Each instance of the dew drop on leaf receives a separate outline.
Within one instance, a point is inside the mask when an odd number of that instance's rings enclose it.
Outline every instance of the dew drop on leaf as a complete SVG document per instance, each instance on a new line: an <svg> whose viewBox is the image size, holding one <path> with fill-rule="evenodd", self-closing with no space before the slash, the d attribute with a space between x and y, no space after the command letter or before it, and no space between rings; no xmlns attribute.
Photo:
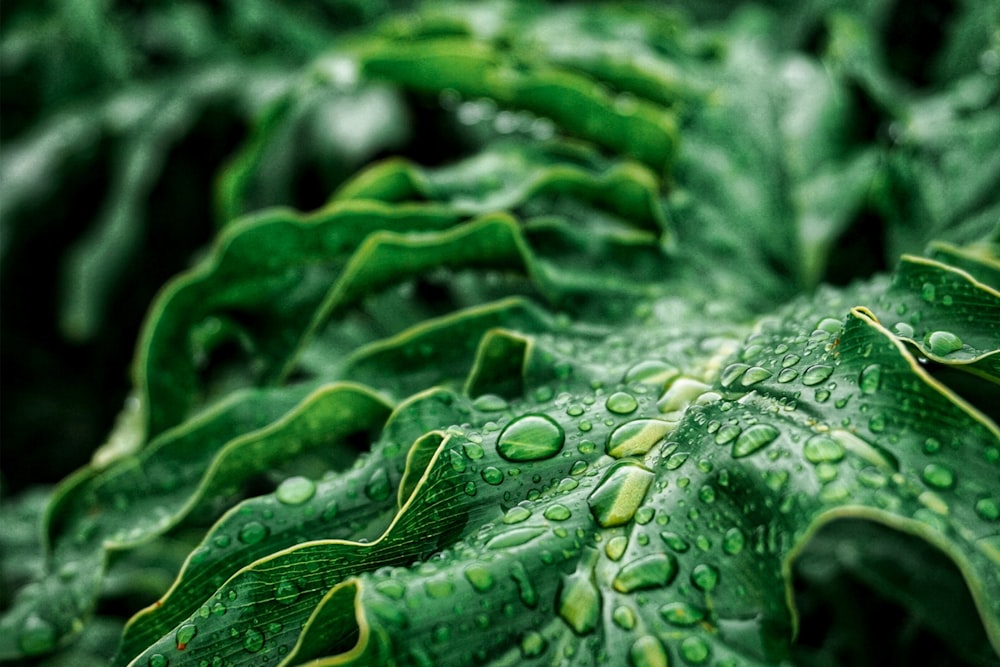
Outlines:
<svg viewBox="0 0 1000 667"><path fill-rule="evenodd" d="M597 552L590 547L584 551L575 572L563 576L557 597L556 606L557 613L578 636L592 632L596 627L600 618L601 602L601 595L593 579L592 570L597 558Z"/></svg>
<svg viewBox="0 0 1000 667"><path fill-rule="evenodd" d="M691 582L699 589L706 592L710 592L717 586L719 577L719 572L717 568L709 564L701 563L694 567L691 574Z"/></svg>
<svg viewBox="0 0 1000 667"><path fill-rule="evenodd" d="M605 546L605 552L608 558L613 561L618 561L624 553L628 544L628 537L619 535L609 539Z"/></svg>
<svg viewBox="0 0 1000 667"><path fill-rule="evenodd" d="M661 361L649 360L640 362L631 367L626 373L624 379L626 383L636 383L645 384L663 387L670 381L679 375L679 371L676 367Z"/></svg>
<svg viewBox="0 0 1000 667"><path fill-rule="evenodd" d="M690 544L685 539L675 532L669 531L662 531L659 536L669 548L678 553L684 553L690 549Z"/></svg>
<svg viewBox="0 0 1000 667"><path fill-rule="evenodd" d="M168 667L169 661L167 657L160 653L154 653L149 657L148 662L148 667Z"/></svg>
<svg viewBox="0 0 1000 667"><path fill-rule="evenodd" d="M681 602L673 602L662 606L659 610L660 615L670 624L681 627L687 627L695 625L701 621L704 617L704 613L699 609L687 603Z"/></svg>
<svg viewBox="0 0 1000 667"><path fill-rule="evenodd" d="M611 527L625 524L632 520L633 516L642 503L654 479L654 474L643 466L629 462L623 462L613 467L588 498L588 505L595 520L601 527Z"/></svg>
<svg viewBox="0 0 1000 667"><path fill-rule="evenodd" d="M531 461L549 458L557 454L563 447L565 435L561 427L547 415L525 415L510 423L501 434L497 442L497 449L501 456L510 461Z"/></svg>
<svg viewBox="0 0 1000 667"><path fill-rule="evenodd" d="M733 446L732 453L733 458L740 458L754 454L770 444L778 437L779 433L777 428L768 424L757 424L746 429L736 440Z"/></svg>
<svg viewBox="0 0 1000 667"><path fill-rule="evenodd" d="M797 354L793 353L789 353L784 356L781 361L781 365L783 369L787 369L799 363L801 357Z"/></svg>
<svg viewBox="0 0 1000 667"><path fill-rule="evenodd" d="M274 597L279 603L288 605L296 602L300 594L298 586L292 581L287 579L281 581L275 586L274 593Z"/></svg>
<svg viewBox="0 0 1000 667"><path fill-rule="evenodd" d="M463 571L464 576L477 591L485 592L491 589L494 584L494 578L486 566L479 563L475 563L466 567Z"/></svg>
<svg viewBox="0 0 1000 667"><path fill-rule="evenodd" d="M492 394L485 394L476 398L473 402L473 407L478 410L484 412L494 412L506 410L508 406L507 401L502 397Z"/></svg>
<svg viewBox="0 0 1000 667"><path fill-rule="evenodd" d="M806 442L803 449L804 455L807 460L813 464L817 464L825 462L837 462L843 459L845 452L841 444L829 436L820 434L810 437Z"/></svg>
<svg viewBox="0 0 1000 667"><path fill-rule="evenodd" d="M669 663L668 657L662 644L658 638L652 635L647 634L640 637L634 642L630 648L629 655L632 665L636 667L668 667Z"/></svg>
<svg viewBox="0 0 1000 667"><path fill-rule="evenodd" d="M725 532L722 543L723 551L730 555L734 555L738 554L743 550L745 542L745 538L742 532L737 527L732 527Z"/></svg>
<svg viewBox="0 0 1000 667"><path fill-rule="evenodd" d="M635 411L638 407L638 402L632 395L625 392L616 392L607 398L605 405L606 409L611 412L617 414L629 414Z"/></svg>
<svg viewBox="0 0 1000 667"><path fill-rule="evenodd" d="M543 526L525 526L508 530L495 536L488 541L485 546L489 549L502 549L522 545L538 537L547 531L547 528Z"/></svg>
<svg viewBox="0 0 1000 667"><path fill-rule="evenodd" d="M529 631L522 638L520 645L522 655L527 658L534 658L543 654L547 646L547 643L544 637L536 631Z"/></svg>
<svg viewBox="0 0 1000 667"><path fill-rule="evenodd" d="M550 506L543 512L543 516L547 519L554 521L563 521L569 519L571 516L571 511L564 505L557 503Z"/></svg>
<svg viewBox="0 0 1000 667"><path fill-rule="evenodd" d="M975 508L978 515L983 519L989 521L997 521L1000 517L1000 502L995 498L986 497L977 501Z"/></svg>
<svg viewBox="0 0 1000 667"><path fill-rule="evenodd" d="M514 524L522 522L529 518L532 514L530 510L522 506L515 506L506 512L502 519L503 523L508 524Z"/></svg>
<svg viewBox="0 0 1000 667"><path fill-rule="evenodd" d="M238 534L239 541L247 545L257 544L266 538L269 532L268 528L263 524L257 521L250 521L243 525Z"/></svg>
<svg viewBox="0 0 1000 667"><path fill-rule="evenodd" d="M606 448L608 454L616 458L645 454L672 429L672 424L656 419L639 419L624 424L613 431L608 437Z"/></svg>
<svg viewBox="0 0 1000 667"><path fill-rule="evenodd" d="M244 633L243 642L243 646L245 650L251 653L256 653L262 650L264 643L264 637L262 633L256 629L250 628Z"/></svg>
<svg viewBox="0 0 1000 667"><path fill-rule="evenodd" d="M636 617L632 609L626 606L622 605L615 608L612 613L612 619L618 626L625 630L631 630L635 627Z"/></svg>
<svg viewBox="0 0 1000 667"><path fill-rule="evenodd" d="M755 366L748 369L743 375L740 381L742 386L749 387L759 383L771 377L772 373L758 366Z"/></svg>
<svg viewBox="0 0 1000 667"><path fill-rule="evenodd" d="M424 582L424 589L428 597L435 599L443 599L452 595L455 590L455 584L446 579L431 579Z"/></svg>
<svg viewBox="0 0 1000 667"><path fill-rule="evenodd" d="M31 614L24 621L18 641L18 645L21 651L28 655L36 655L50 651L56 645L56 630L48 621L35 614Z"/></svg>
<svg viewBox="0 0 1000 667"><path fill-rule="evenodd" d="M928 485L937 489L949 489L953 487L955 483L955 475L951 468L939 463L930 463L924 467L921 476L924 482Z"/></svg>
<svg viewBox="0 0 1000 667"><path fill-rule="evenodd" d="M729 424L719 429L715 436L715 441L717 444L724 445L729 443L736 439L743 430L737 425L733 424Z"/></svg>
<svg viewBox="0 0 1000 667"><path fill-rule="evenodd" d="M859 377L859 387L862 393L868 395L876 393L879 388L881 379L881 367L877 364L871 364L862 370Z"/></svg>
<svg viewBox="0 0 1000 667"><path fill-rule="evenodd" d="M724 387L729 387L742 377L750 368L749 364L739 363L734 363L727 366L722 372L720 376L720 384Z"/></svg>
<svg viewBox="0 0 1000 667"><path fill-rule="evenodd" d="M892 329L896 336L903 338L912 339L915 333L913 328L909 323L902 322L894 324Z"/></svg>
<svg viewBox="0 0 1000 667"><path fill-rule="evenodd" d="M311 480L305 477L299 476L294 476L283 481L277 488L275 492L275 497L282 503L288 505L298 505L304 503L314 496L316 489L316 484Z"/></svg>
<svg viewBox="0 0 1000 667"><path fill-rule="evenodd" d="M179 627L175 635L176 646L178 650L185 650L190 642L197 635L197 627L191 623L186 623Z"/></svg>
<svg viewBox="0 0 1000 667"><path fill-rule="evenodd" d="M701 637L695 636L689 636L683 640L680 646L680 653L684 660L692 664L702 664L708 659L710 652L709 646Z"/></svg>
<svg viewBox="0 0 1000 667"><path fill-rule="evenodd" d="M786 384L794 380L798 377L799 373L795 369L791 368L786 368L781 370L776 378L779 383Z"/></svg>
<svg viewBox="0 0 1000 667"><path fill-rule="evenodd" d="M405 596L406 590L405 586L397 580L389 579L375 583L375 589L380 593L394 600L400 600ZM298 592L297 586L295 589L297 598Z"/></svg>
<svg viewBox="0 0 1000 667"><path fill-rule="evenodd" d="M963 348L963 341L955 334L948 331L934 331L925 336L925 342L931 353L940 356L945 356Z"/></svg>
<svg viewBox="0 0 1000 667"><path fill-rule="evenodd" d="M387 500L391 494L392 490L388 475L384 468L377 468L372 474L364 488L365 495L371 500L377 502Z"/></svg>
<svg viewBox="0 0 1000 667"><path fill-rule="evenodd" d="M501 484L504 480L504 475L502 471L493 466L488 466L481 471L481 476L484 481L491 485L495 486Z"/></svg>
<svg viewBox="0 0 1000 667"><path fill-rule="evenodd" d="M802 383L809 387L820 383L829 378L834 369L828 365L818 364L811 366L804 371L802 375Z"/></svg>
<svg viewBox="0 0 1000 667"><path fill-rule="evenodd" d="M534 608L537 604L538 596L533 584L530 579L527 571L520 561L515 561L510 567L510 577L517 583L519 597L524 605L530 608Z"/></svg>
<svg viewBox="0 0 1000 667"><path fill-rule="evenodd" d="M619 570L612 583L613 587L619 592L626 593L641 589L661 587L670 584L677 574L677 560L672 554L662 553L652 553L634 560L627 563Z"/></svg>

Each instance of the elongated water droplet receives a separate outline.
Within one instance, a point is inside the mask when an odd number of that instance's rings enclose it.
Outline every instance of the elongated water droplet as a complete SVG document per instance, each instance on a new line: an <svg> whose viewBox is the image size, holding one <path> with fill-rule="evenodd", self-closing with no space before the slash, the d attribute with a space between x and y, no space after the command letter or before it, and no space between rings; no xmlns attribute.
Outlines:
<svg viewBox="0 0 1000 667"><path fill-rule="evenodd" d="M276 488L275 495L278 500L284 504L291 505L298 505L306 502L312 498L316 490L316 484L311 480L305 477L299 476L295 476L285 480Z"/></svg>
<svg viewBox="0 0 1000 667"><path fill-rule="evenodd" d="M486 544L486 548L491 549L500 549L523 545L549 531L547 527L541 526L524 526L508 530L491 538Z"/></svg>
<svg viewBox="0 0 1000 667"><path fill-rule="evenodd" d="M636 640L630 648L629 655L631 662L634 667L668 667L669 663L668 657L662 644L658 638L652 635L643 635Z"/></svg>
<svg viewBox="0 0 1000 667"><path fill-rule="evenodd" d="M522 506L515 506L506 512L502 519L503 523L508 524L514 524L522 522L529 518L533 514L530 510Z"/></svg>
<svg viewBox="0 0 1000 667"><path fill-rule="evenodd" d="M720 384L724 387L729 387L742 377L746 371L750 369L750 365L743 363L734 363L727 366L722 372L720 376Z"/></svg>
<svg viewBox="0 0 1000 667"><path fill-rule="evenodd" d="M797 364L801 359L800 355L793 353L789 353L784 356L781 363L782 368L785 369L789 368Z"/></svg>
<svg viewBox="0 0 1000 667"><path fill-rule="evenodd" d="M636 364L627 371L624 378L626 383L639 383L663 387L670 381L677 377L680 373L676 367L661 361L644 361Z"/></svg>
<svg viewBox="0 0 1000 667"><path fill-rule="evenodd" d="M616 414L629 414L635 411L638 407L638 402L632 395L624 392L616 392L608 397L605 403L606 410Z"/></svg>
<svg viewBox="0 0 1000 667"><path fill-rule="evenodd" d="M677 560L672 554L662 553L652 553L629 562L620 569L612 583L613 587L619 592L626 593L641 589L666 586L673 581L677 573Z"/></svg>
<svg viewBox="0 0 1000 667"><path fill-rule="evenodd" d="M771 377L772 373L763 368L758 366L754 366L749 368L742 376L740 380L741 385L745 387L750 387Z"/></svg>
<svg viewBox="0 0 1000 667"><path fill-rule="evenodd" d="M777 380L779 383L786 384L796 379L799 375L798 371L792 368L785 368L780 371L777 377Z"/></svg>
<svg viewBox="0 0 1000 667"><path fill-rule="evenodd" d="M607 453L616 458L645 454L670 431L674 428L673 424L657 419L639 419L622 425L613 431L608 437L606 448Z"/></svg>
<svg viewBox="0 0 1000 667"><path fill-rule="evenodd" d="M493 412L506 410L508 406L507 401L502 397L492 394L484 394L473 400L473 407L477 410L484 412Z"/></svg>
<svg viewBox="0 0 1000 667"><path fill-rule="evenodd" d="M827 462L837 462L843 459L845 453L844 449L838 441L831 437L826 435L821 434L810 437L806 442L803 450L805 458L811 463L816 464Z"/></svg>
<svg viewBox="0 0 1000 667"><path fill-rule="evenodd" d="M543 513L544 517L552 521L563 521L569 519L571 516L571 511L564 505L557 503L548 507Z"/></svg>
<svg viewBox="0 0 1000 667"><path fill-rule="evenodd" d="M727 424L719 429L715 436L715 441L717 444L724 445L729 443L736 439L743 430L737 425L733 424Z"/></svg>
<svg viewBox="0 0 1000 667"><path fill-rule="evenodd" d="M939 356L945 356L963 348L963 341L955 334L948 331L935 331L928 334L925 338L926 343L932 353Z"/></svg>
<svg viewBox="0 0 1000 667"><path fill-rule="evenodd" d="M738 437L733 446L732 453L733 458L741 458L753 454L769 445L778 437L779 433L777 428L768 424L758 424L748 428Z"/></svg>
<svg viewBox="0 0 1000 667"><path fill-rule="evenodd" d="M802 383L808 386L812 386L820 383L828 379L833 372L833 368L828 365L817 364L809 367L804 372L802 376Z"/></svg>
<svg viewBox="0 0 1000 667"><path fill-rule="evenodd" d="M680 410L688 406L699 397L710 390L710 386L694 379L682 377L675 380L657 402L657 406L661 414Z"/></svg>
<svg viewBox="0 0 1000 667"><path fill-rule="evenodd" d="M510 567L510 577L517 583L519 597L524 605L530 608L534 608L537 604L537 593L523 564L519 561L514 561Z"/></svg>
<svg viewBox="0 0 1000 667"><path fill-rule="evenodd" d="M626 461L615 464L589 497L587 502L592 514L599 525L603 527L611 527L625 524L631 521L636 511L642 503L654 479L654 474L646 468L638 464Z"/></svg>
<svg viewBox="0 0 1000 667"><path fill-rule="evenodd" d="M659 612L665 620L673 625L681 627L689 627L697 624L704 619L704 611L684 602L673 602L660 607Z"/></svg>
<svg viewBox="0 0 1000 667"><path fill-rule="evenodd" d="M549 417L544 415L526 415L510 423L501 434L497 442L497 449L501 456L512 461L531 461L549 458L557 454L563 447L565 435L561 427Z"/></svg>
<svg viewBox="0 0 1000 667"><path fill-rule="evenodd" d="M365 495L372 501L382 501L388 499L391 494L392 490L391 484L387 472L384 468L377 468L370 477L364 488Z"/></svg>
<svg viewBox="0 0 1000 667"><path fill-rule="evenodd" d="M180 626L176 632L175 636L176 646L178 650L185 650L189 644L197 634L197 627L191 623L187 623Z"/></svg>
<svg viewBox="0 0 1000 667"><path fill-rule="evenodd" d="M859 377L859 387L862 393L870 395L876 393L879 388L881 379L881 367L877 364L872 364L862 370Z"/></svg>
<svg viewBox="0 0 1000 667"><path fill-rule="evenodd" d="M593 568L597 560L597 551L591 548L586 548L573 574L563 576L557 598L556 608L559 615L577 635L584 635L594 631L600 618L601 602L601 595L593 579Z"/></svg>
<svg viewBox="0 0 1000 667"><path fill-rule="evenodd" d="M952 469L942 464L934 463L930 463L922 470L922 478L925 483L935 488L942 489L949 489L953 487L955 483L955 475Z"/></svg>
<svg viewBox="0 0 1000 667"><path fill-rule="evenodd" d="M921 296L925 301L929 302L933 302L936 297L936 288L934 284L930 283L924 283L921 290Z"/></svg>
<svg viewBox="0 0 1000 667"><path fill-rule="evenodd" d="M464 576L477 591L485 592L491 589L494 584L494 579L492 574L486 566L480 563L473 563L465 568L463 571Z"/></svg>
<svg viewBox="0 0 1000 667"><path fill-rule="evenodd" d="M685 539L675 532L669 531L663 531L659 534L661 538L667 546L677 553L683 553L689 550L690 544Z"/></svg>

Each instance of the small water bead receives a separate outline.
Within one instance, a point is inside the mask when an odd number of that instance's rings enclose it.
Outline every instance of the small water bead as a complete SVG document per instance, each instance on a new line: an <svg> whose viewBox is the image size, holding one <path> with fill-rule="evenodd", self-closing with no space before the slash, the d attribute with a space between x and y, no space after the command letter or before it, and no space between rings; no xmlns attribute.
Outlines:
<svg viewBox="0 0 1000 667"><path fill-rule="evenodd" d="M494 394L482 394L473 401L473 408L483 412L496 412L508 409L508 402L503 398Z"/></svg>
<svg viewBox="0 0 1000 667"><path fill-rule="evenodd" d="M678 376L680 372L676 367L661 361L650 360L637 363L626 372L624 379L625 383L638 383L663 387L669 382Z"/></svg>
<svg viewBox="0 0 1000 667"><path fill-rule="evenodd" d="M653 635L643 635L636 640L630 648L629 653L630 661L634 667L669 667L669 660L666 651L659 639Z"/></svg>
<svg viewBox="0 0 1000 667"><path fill-rule="evenodd" d="M657 419L639 419L624 424L609 434L606 444L606 450L609 455L618 458L645 454L668 433L674 428L673 424Z"/></svg>
<svg viewBox="0 0 1000 667"><path fill-rule="evenodd" d="M532 461L546 459L556 455L562 449L565 439L564 431L556 422L546 415L532 414L516 419L504 429L497 441L497 449L501 456L510 461Z"/></svg>
<svg viewBox="0 0 1000 667"><path fill-rule="evenodd" d="M734 363L727 366L722 372L720 376L720 384L724 387L729 387L742 377L746 371L747 371L751 368L749 364L741 363Z"/></svg>
<svg viewBox="0 0 1000 667"><path fill-rule="evenodd" d="M296 584L290 580L281 580L275 587L274 592L275 600L282 604L292 604L297 601L300 594L300 590Z"/></svg>
<svg viewBox="0 0 1000 667"><path fill-rule="evenodd" d="M757 424L745 430L736 440L733 446L732 453L732 458L740 458L748 456L757 452L771 444L778 437L780 433L776 427L768 424Z"/></svg>
<svg viewBox="0 0 1000 667"><path fill-rule="evenodd" d="M312 498L316 491L316 484L311 480L302 476L295 476L286 479L279 485L275 491L275 495L279 502L288 505L298 505L306 502Z"/></svg>
<svg viewBox="0 0 1000 667"><path fill-rule="evenodd" d="M676 379L658 401L657 406L661 413L666 413L676 411L686 407L711 389L709 385L690 378L681 377Z"/></svg>
<svg viewBox="0 0 1000 667"><path fill-rule="evenodd" d="M662 553L652 553L629 562L620 569L612 582L613 588L622 593L629 593L636 590L666 586L671 583L676 576L678 567L676 559L672 554Z"/></svg>
<svg viewBox="0 0 1000 667"><path fill-rule="evenodd" d="M673 602L662 606L659 610L660 615L670 624L680 627L689 627L697 624L704 619L704 612L696 607L683 602Z"/></svg>
<svg viewBox="0 0 1000 667"><path fill-rule="evenodd" d="M740 381L741 385L745 387L750 387L759 383L771 377L772 373L758 366L753 366L744 373Z"/></svg>
<svg viewBox="0 0 1000 667"><path fill-rule="evenodd" d="M722 546L724 553L731 555L737 555L743 550L745 543L745 538L742 532L735 527L728 529L723 538Z"/></svg>
<svg viewBox="0 0 1000 667"><path fill-rule="evenodd" d="M641 465L630 462L620 462L613 467L588 498L587 502L592 514L599 525L603 527L611 527L625 524L631 521L636 511L641 505L655 477L651 471Z"/></svg>
<svg viewBox="0 0 1000 667"><path fill-rule="evenodd" d="M169 661L167 657L160 653L155 653L150 656L148 660L148 667L168 667Z"/></svg>
<svg viewBox="0 0 1000 667"><path fill-rule="evenodd" d="M520 647L522 655L527 658L535 658L543 654L547 647L547 642L543 636L536 631L528 631L521 640Z"/></svg>
<svg viewBox="0 0 1000 667"><path fill-rule="evenodd" d="M740 426L733 424L727 424L718 430L714 439L717 444L724 445L730 443L738 437L742 431Z"/></svg>
<svg viewBox="0 0 1000 667"><path fill-rule="evenodd" d="M514 524L522 522L529 518L533 514L528 508L519 505L512 508L505 513L502 519L503 523L508 524Z"/></svg>
<svg viewBox="0 0 1000 667"><path fill-rule="evenodd" d="M605 552L608 558L613 561L618 561L624 553L628 545L628 538L625 536L615 536L608 540L605 546Z"/></svg>
<svg viewBox="0 0 1000 667"><path fill-rule="evenodd" d="M677 533L670 531L663 531L659 534L661 538L667 546L677 553L683 553L689 550L690 544Z"/></svg>
<svg viewBox="0 0 1000 667"><path fill-rule="evenodd" d="M566 415L573 417L578 417L584 414L585 408L578 404L573 404L568 406L566 410Z"/></svg>
<svg viewBox="0 0 1000 667"><path fill-rule="evenodd" d="M940 356L945 356L962 349L963 343L961 339L954 333L947 331L934 331L925 336L925 342L931 353Z"/></svg>
<svg viewBox="0 0 1000 667"><path fill-rule="evenodd" d="M930 463L924 467L921 476L924 482L930 486L939 489L951 489L955 484L955 475L952 469L942 464L934 463Z"/></svg>
<svg viewBox="0 0 1000 667"><path fill-rule="evenodd" d="M475 563L466 567L463 571L463 575L476 590L481 592L485 592L491 589L494 584L494 579L492 573L488 570L486 566L480 563Z"/></svg>
<svg viewBox="0 0 1000 667"><path fill-rule="evenodd" d="M694 664L702 664L707 660L710 654L710 649L708 644L701 637L695 636L689 636L684 639L680 646L680 653L683 659L689 663Z"/></svg>
<svg viewBox="0 0 1000 667"><path fill-rule="evenodd" d="M523 564L519 561L514 561L509 568L510 577L517 585L519 597L524 605L530 608L537 607L538 597L536 591Z"/></svg>
<svg viewBox="0 0 1000 667"><path fill-rule="evenodd" d="M605 403L606 409L612 413L624 415L634 412L638 407L638 401L630 394L623 392L616 392L608 397Z"/></svg>
<svg viewBox="0 0 1000 667"><path fill-rule="evenodd" d="M386 579L375 584L374 588L380 593L394 600L402 600L406 593L406 588L402 583L394 579ZM298 589L296 587L296 597Z"/></svg>
<svg viewBox="0 0 1000 667"><path fill-rule="evenodd" d="M55 647L57 640L56 628L48 621L33 613L26 618L22 626L18 641L18 646L22 652L28 655L37 655L48 652Z"/></svg>
<svg viewBox="0 0 1000 667"><path fill-rule="evenodd" d="M887 424L887 417L883 414L880 413L872 416L869 420L868 427L871 432L877 434L885 431Z"/></svg>
<svg viewBox="0 0 1000 667"><path fill-rule="evenodd" d="M792 368L785 368L780 371L777 377L777 382L784 384L791 382L796 379L799 375L798 371Z"/></svg>
<svg viewBox="0 0 1000 667"><path fill-rule="evenodd" d="M383 501L388 499L392 492L392 488L387 471L383 468L377 468L370 477L364 488L365 495L371 500L377 502Z"/></svg>
<svg viewBox="0 0 1000 667"><path fill-rule="evenodd" d="M689 454L685 452L679 452L671 455L664 462L664 467L668 470L675 470L679 468L687 461Z"/></svg>
<svg viewBox="0 0 1000 667"><path fill-rule="evenodd" d="M636 621L636 617L634 612L631 608L622 605L615 608L612 613L612 619L618 626L625 630L631 630L635 627Z"/></svg>
<svg viewBox="0 0 1000 667"><path fill-rule="evenodd" d="M933 302L936 297L936 286L932 283L924 283L921 290L921 295L922 299L928 302Z"/></svg>
<svg viewBox="0 0 1000 667"><path fill-rule="evenodd" d="M699 589L706 592L711 592L717 586L719 578L719 570L715 567L709 564L701 563L694 567L691 574L691 582Z"/></svg>
<svg viewBox="0 0 1000 667"><path fill-rule="evenodd" d="M264 646L264 637L262 633L255 629L251 628L244 633L243 646L245 650L251 653L256 653L262 650Z"/></svg>
<svg viewBox="0 0 1000 667"><path fill-rule="evenodd" d="M821 320L816 326L816 330L820 331L824 331L831 334L839 333L842 327L842 321L833 317L828 317Z"/></svg>
<svg viewBox="0 0 1000 667"><path fill-rule="evenodd" d="M476 495L478 490L475 482L470 481L466 483L464 487L464 491L468 496L472 497Z"/></svg>
<svg viewBox="0 0 1000 667"><path fill-rule="evenodd" d="M862 394L870 395L876 393L879 388L881 380L881 367L877 364L871 364L862 370L860 374L858 383Z"/></svg>
<svg viewBox="0 0 1000 667"><path fill-rule="evenodd" d="M544 526L524 526L511 529L497 535L490 539L486 544L486 548L495 550L508 548L522 545L535 539L549 530Z"/></svg>
<svg viewBox="0 0 1000 667"><path fill-rule="evenodd" d="M983 519L987 521L997 521L1000 517L1000 502L995 498L986 497L978 500L975 506L976 513Z"/></svg>
<svg viewBox="0 0 1000 667"><path fill-rule="evenodd" d="M469 459L474 461L482 458L486 454L481 445L471 442L463 443L463 449L466 455Z"/></svg>
<svg viewBox="0 0 1000 667"><path fill-rule="evenodd" d="M831 396L831 392L825 389L821 389L814 392L814 400L819 403L825 403Z"/></svg>
<svg viewBox="0 0 1000 667"><path fill-rule="evenodd" d="M716 493L713 487L709 485L706 485L701 487L699 491L699 499L703 502L707 504L711 504L715 502L716 497Z"/></svg>
<svg viewBox="0 0 1000 667"><path fill-rule="evenodd" d="M186 623L179 627L175 635L176 646L178 650L185 650L189 644L197 634L197 628L194 624Z"/></svg>
<svg viewBox="0 0 1000 667"><path fill-rule="evenodd" d="M494 486L501 484L504 480L504 473L494 466L488 466L481 471L480 474L483 480L487 483Z"/></svg>
<svg viewBox="0 0 1000 667"><path fill-rule="evenodd" d="M783 369L787 369L799 363L801 357L797 354L793 353L789 353L784 356L781 361L781 365Z"/></svg>
<svg viewBox="0 0 1000 667"><path fill-rule="evenodd" d="M563 521L569 519L571 516L571 511L564 505L556 503L550 506L542 513L544 517L552 521Z"/></svg>
<svg viewBox="0 0 1000 667"><path fill-rule="evenodd" d="M269 533L269 529L263 524L257 521L250 521L241 528L238 534L239 541L247 545L251 545L259 543L267 537Z"/></svg>
<svg viewBox="0 0 1000 667"><path fill-rule="evenodd" d="M910 324L903 322L898 322L891 328L897 337L911 339L914 337L915 332L913 328Z"/></svg>
<svg viewBox="0 0 1000 667"><path fill-rule="evenodd" d="M843 459L845 452L844 448L838 441L827 435L820 434L810 437L806 442L803 449L804 455L807 460L813 464L817 464L825 462L837 462Z"/></svg>
<svg viewBox="0 0 1000 667"><path fill-rule="evenodd" d="M817 364L809 367L803 372L802 379L802 383L808 386L813 386L821 383L827 380L833 372L833 367L821 364Z"/></svg>

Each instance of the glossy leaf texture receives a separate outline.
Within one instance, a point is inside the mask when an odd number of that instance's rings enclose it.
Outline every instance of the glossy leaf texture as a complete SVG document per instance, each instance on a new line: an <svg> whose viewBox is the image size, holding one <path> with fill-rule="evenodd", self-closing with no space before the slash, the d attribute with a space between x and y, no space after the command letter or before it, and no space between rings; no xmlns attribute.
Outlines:
<svg viewBox="0 0 1000 667"><path fill-rule="evenodd" d="M0 658L35 657L103 634L90 620L117 573L142 566L156 547L176 538L187 546L171 586L127 622L113 665L144 667L191 665L772 665L792 662L799 623L792 571L817 534L848 519L875 524L929 544L954 564L973 599L981 626L958 651L977 664L1000 652L1000 251L990 167L952 207L939 206L935 189L954 177L940 174L932 135L892 144L858 140L859 92L878 97L891 75L851 69L840 51L822 57L782 50L759 38L782 24L773 13L746 11L709 30L647 5L433 4L383 20L338 43L278 96L218 183L222 225L201 261L168 283L152 305L135 352L134 398L105 448L56 490L43 516L47 562L0 621ZM434 137L450 136L454 154L432 159L418 148L368 165L340 183L317 211L259 208L284 186L259 187L308 118L329 102L323 113L371 114L357 136L357 160L411 140L387 126L419 116ZM875 210L886 255L853 273L843 260ZM901 192L914 183L929 192L920 229L904 229ZM923 119L936 97L907 92L891 112ZM975 118L959 134L982 150L996 128ZM967 75L973 117L983 89L999 85L979 70ZM831 39L847 38L847 14L829 17ZM872 564L871 579L889 579Z"/></svg>

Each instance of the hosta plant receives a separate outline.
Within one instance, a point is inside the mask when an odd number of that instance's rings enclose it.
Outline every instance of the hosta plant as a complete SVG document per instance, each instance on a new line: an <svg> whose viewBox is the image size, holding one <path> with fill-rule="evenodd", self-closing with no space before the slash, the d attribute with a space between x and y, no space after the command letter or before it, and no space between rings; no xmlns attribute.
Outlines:
<svg viewBox="0 0 1000 667"><path fill-rule="evenodd" d="M112 665L767 665L799 662L796 563L848 561L871 585L907 602L964 662L989 665L1000 648L1000 268L997 67L980 64L933 91L908 90L872 53L875 35L849 10L823 15L828 44L820 56L781 49L781 19L765 11L740 11L712 28L698 27L648 5L431 4L344 37L281 93L219 181L220 230L199 261L164 287L149 310L134 361L134 393L107 443L49 497L43 513L46 564L3 616L0 656L68 663L102 654L94 644L118 642ZM319 95L336 97L354 123L359 155L397 144L402 155L375 160L336 187L325 206L308 213L266 206L274 166ZM143 572L166 568L176 577L143 590L150 603L119 629L93 610L119 590L142 588ZM860 131L873 112L885 119L885 137Z"/></svg>

